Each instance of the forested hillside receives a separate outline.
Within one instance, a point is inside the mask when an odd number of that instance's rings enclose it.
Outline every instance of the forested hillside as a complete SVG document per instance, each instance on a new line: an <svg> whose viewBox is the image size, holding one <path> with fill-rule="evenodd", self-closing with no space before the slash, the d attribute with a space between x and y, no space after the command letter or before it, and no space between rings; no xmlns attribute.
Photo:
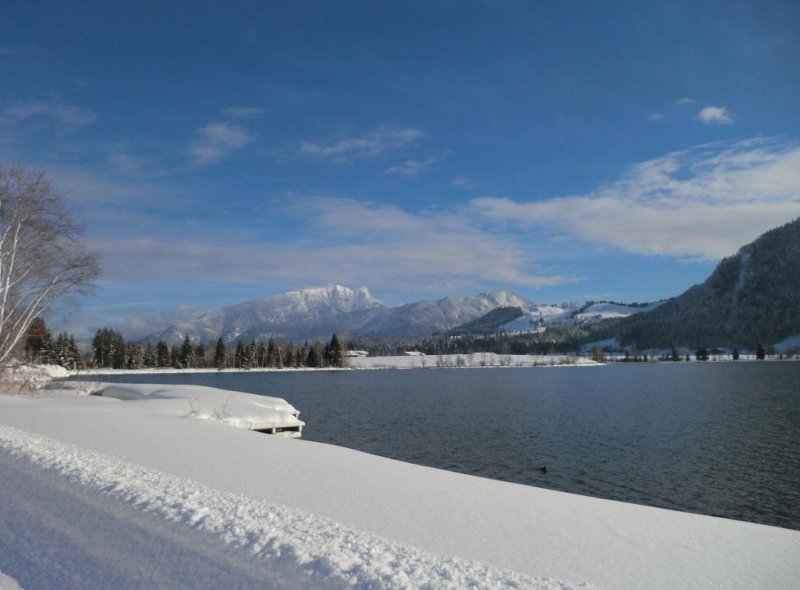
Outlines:
<svg viewBox="0 0 800 590"><path fill-rule="evenodd" d="M665 349L674 345L743 347L753 349L760 343L773 344L800 332L800 218L794 221L764 234L755 241L741 248L737 254L722 260L708 279L665 303L653 311L625 318L611 330L623 344L633 344L641 348L657 347Z"/></svg>

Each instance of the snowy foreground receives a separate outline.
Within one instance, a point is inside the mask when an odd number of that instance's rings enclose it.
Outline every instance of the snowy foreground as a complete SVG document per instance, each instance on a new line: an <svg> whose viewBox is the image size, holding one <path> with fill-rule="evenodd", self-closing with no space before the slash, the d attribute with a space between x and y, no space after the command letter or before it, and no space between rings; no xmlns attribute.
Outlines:
<svg viewBox="0 0 800 590"><path fill-rule="evenodd" d="M0 396L0 588L430 588L655 589L698 588L800 588L800 532L579 496L420 467L329 445L262 434L246 430L248 415L227 423L191 410L187 396L203 408L229 398L228 417L249 406L239 394L211 389L144 385L124 386L124 399L84 395L102 385L93 384L82 389L45 390L35 395Z"/></svg>

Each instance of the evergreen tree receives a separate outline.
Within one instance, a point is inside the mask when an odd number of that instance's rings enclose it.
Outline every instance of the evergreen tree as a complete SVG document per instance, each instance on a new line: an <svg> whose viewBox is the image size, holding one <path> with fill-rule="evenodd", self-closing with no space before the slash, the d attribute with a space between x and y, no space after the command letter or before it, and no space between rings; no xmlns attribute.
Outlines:
<svg viewBox="0 0 800 590"><path fill-rule="evenodd" d="M293 343L289 342L285 345L283 353L283 363L285 367L290 368L298 367L303 363L299 363L297 357L297 352L296 348Z"/></svg>
<svg viewBox="0 0 800 590"><path fill-rule="evenodd" d="M143 361L144 367L149 368L153 368L157 366L156 354L155 350L151 344L147 343L144 347L143 356Z"/></svg>
<svg viewBox="0 0 800 590"><path fill-rule="evenodd" d="M144 350L141 343L127 345L127 366L131 369L140 369L144 367Z"/></svg>
<svg viewBox="0 0 800 590"><path fill-rule="evenodd" d="M179 369L183 368L181 362L181 347L175 346L171 346L169 354L170 360L170 366L173 368Z"/></svg>
<svg viewBox="0 0 800 590"><path fill-rule="evenodd" d="M202 368L207 366L206 361L206 350L204 344L199 344L193 348L192 359L191 364L192 368Z"/></svg>
<svg viewBox="0 0 800 590"><path fill-rule="evenodd" d="M191 341L187 334L184 339L180 350L179 357L179 362L180 368L190 368L192 365L193 349Z"/></svg>
<svg viewBox="0 0 800 590"><path fill-rule="evenodd" d="M241 340L239 340L236 347L235 351L234 360L234 368L243 368L245 360L246 355L245 348Z"/></svg>
<svg viewBox="0 0 800 590"><path fill-rule="evenodd" d="M257 361L257 346L254 338L246 349L245 368L250 369L256 367Z"/></svg>
<svg viewBox="0 0 800 590"><path fill-rule="evenodd" d="M214 359L214 365L218 370L222 370L225 366L226 358L226 350L225 345L221 337L220 337L216 343Z"/></svg>
<svg viewBox="0 0 800 590"><path fill-rule="evenodd" d="M257 343L256 354L256 366L261 368L266 366L266 347L260 339Z"/></svg>
<svg viewBox="0 0 800 590"><path fill-rule="evenodd" d="M760 342L757 346L756 357L759 360L764 360L766 355L765 350Z"/></svg>
<svg viewBox="0 0 800 590"><path fill-rule="evenodd" d="M165 368L170 366L170 350L166 343L159 341L156 347L156 366L159 368Z"/></svg>
<svg viewBox="0 0 800 590"><path fill-rule="evenodd" d="M103 368L113 368L118 369L125 368L127 360L126 355L126 347L123 336L119 333L113 330L106 328L98 329L92 342L92 348L93 362L95 366Z"/></svg>
<svg viewBox="0 0 800 590"><path fill-rule="evenodd" d="M123 337L120 333L112 331L111 337L112 345L112 367L115 369L122 369L126 367L127 356L126 353L126 345Z"/></svg>
<svg viewBox="0 0 800 590"><path fill-rule="evenodd" d="M329 365L335 367L342 367L343 363L344 353L343 348L334 332L331 339L328 347Z"/></svg>
<svg viewBox="0 0 800 590"><path fill-rule="evenodd" d="M317 346L311 345L309 349L308 355L304 364L308 367L315 368L320 366L320 360L318 355Z"/></svg>

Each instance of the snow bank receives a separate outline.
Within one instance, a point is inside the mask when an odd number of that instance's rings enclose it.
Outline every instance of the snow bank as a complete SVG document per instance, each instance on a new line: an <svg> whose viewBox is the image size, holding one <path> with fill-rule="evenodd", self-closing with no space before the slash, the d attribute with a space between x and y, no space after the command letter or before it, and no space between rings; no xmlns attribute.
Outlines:
<svg viewBox="0 0 800 590"><path fill-rule="evenodd" d="M5 367L3 374L3 379L9 382L21 384L26 383L32 386L39 386L45 384L55 378L64 378L69 376L69 371L60 365L44 365L23 363L15 361Z"/></svg>
<svg viewBox="0 0 800 590"><path fill-rule="evenodd" d="M0 478L0 506L16 508L0 511L0 571L29 589L64 572L77 577L73 587L90 587L98 570L114 581L142 573L154 547L171 557L155 587L202 586L204 573L213 559L228 560L226 587L248 587L245 573L269 576L265 585L277 588L595 588L671 590L675 588L797 588L800 581L800 532L573 495L417 466L320 443L262 435L212 421L192 420L171 387L141 386L154 388L144 403L53 390L36 397L0 396L0 473L13 475ZM127 540L117 551L111 543L122 536Z"/></svg>
<svg viewBox="0 0 800 590"><path fill-rule="evenodd" d="M304 423L298 419L299 411L283 399L241 392L234 392L206 386L184 385L123 384L74 381L49 383L46 389L67 390L124 401L158 401L160 412L175 415L186 415L205 420L216 420L232 426L249 430L278 430L277 434L299 437Z"/></svg>

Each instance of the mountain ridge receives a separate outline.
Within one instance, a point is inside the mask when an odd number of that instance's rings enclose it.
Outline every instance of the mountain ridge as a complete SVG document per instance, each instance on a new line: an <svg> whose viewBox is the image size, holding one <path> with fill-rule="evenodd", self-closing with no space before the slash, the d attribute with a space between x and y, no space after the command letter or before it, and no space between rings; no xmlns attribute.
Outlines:
<svg viewBox="0 0 800 590"><path fill-rule="evenodd" d="M757 344L773 344L800 333L800 217L793 221L762 234L759 238L739 249L737 253L723 259L705 281L691 287L679 296L670 299L654 310L623 319L611 330L623 345L635 345L642 348L668 348L674 346L715 346L755 348Z"/></svg>
<svg viewBox="0 0 800 590"><path fill-rule="evenodd" d="M332 333L343 333L363 336L388 335L402 337L425 336L452 328L475 319L500 306L532 306L531 302L503 288L487 291L476 296L450 296L435 300L423 300L389 308L373 297L365 286L357 289L332 284L327 286L297 290L248 301L209 311L195 319L178 323L144 338L145 343L163 341L169 344L177 344L187 336L194 342L211 342L221 337L225 343L242 340L278 338L296 341L331 337Z"/></svg>

